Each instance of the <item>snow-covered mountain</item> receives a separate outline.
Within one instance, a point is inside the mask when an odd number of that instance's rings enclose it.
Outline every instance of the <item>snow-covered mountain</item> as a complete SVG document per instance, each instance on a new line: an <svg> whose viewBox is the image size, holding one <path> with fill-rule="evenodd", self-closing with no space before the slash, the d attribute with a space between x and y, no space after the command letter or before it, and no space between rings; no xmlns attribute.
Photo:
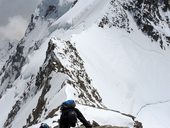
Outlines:
<svg viewBox="0 0 170 128"><path fill-rule="evenodd" d="M169 119L170 96L169 92L170 74L169 70L170 60L169 38L170 30L170 3L166 0L155 1L143 0L85 0L43 0L32 15L24 37L20 41L15 50L3 66L0 72L0 78L1 82L0 89L0 110L1 116L0 123L0 127L9 128L37 128L41 122L47 122L50 126L55 127L58 125L58 121L60 114L59 107L62 102L67 99L73 99L77 101L77 106L82 112L88 120L97 122L101 125L107 125L127 127L132 128L135 121L141 121L144 128L167 128L170 126Z"/></svg>
<svg viewBox="0 0 170 128"><path fill-rule="evenodd" d="M18 41L16 40L13 41L9 40L5 39L7 40L4 39L2 40L0 40L0 70L2 68L5 63L9 58L9 56L13 54L15 51Z"/></svg>

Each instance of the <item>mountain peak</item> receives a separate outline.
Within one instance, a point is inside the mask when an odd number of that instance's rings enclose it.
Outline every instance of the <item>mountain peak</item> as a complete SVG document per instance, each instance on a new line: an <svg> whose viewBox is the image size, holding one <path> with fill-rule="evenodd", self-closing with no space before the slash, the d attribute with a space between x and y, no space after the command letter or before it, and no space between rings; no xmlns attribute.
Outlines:
<svg viewBox="0 0 170 128"><path fill-rule="evenodd" d="M3 67L0 72L0 78L1 82L0 89L0 106L2 106L1 112L3 117L0 122L0 127L23 128L32 128L39 127L41 122L45 122L54 127L58 127L58 120L61 114L59 109L62 102L69 99L74 99L78 107L88 120L97 122L100 125L111 126L134 127L135 123L142 124L144 128L156 127L160 128L169 126L168 116L170 99L168 82L170 82L169 78L170 74L168 69L170 64L169 57L169 27L169 2L166 0L159 1L137 0L130 0L126 1L118 0L47 0L43 0L32 15L28 27L24 36L19 42L16 47L12 47L9 42L10 49L12 48L11 55L7 61L2 63ZM161 120L157 119L161 116Z"/></svg>

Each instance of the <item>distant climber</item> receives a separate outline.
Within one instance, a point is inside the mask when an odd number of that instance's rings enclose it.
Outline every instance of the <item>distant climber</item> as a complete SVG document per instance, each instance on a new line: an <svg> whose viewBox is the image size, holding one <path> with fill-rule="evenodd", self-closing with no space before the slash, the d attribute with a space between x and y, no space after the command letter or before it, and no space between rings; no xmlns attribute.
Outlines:
<svg viewBox="0 0 170 128"><path fill-rule="evenodd" d="M134 128L143 128L142 123L138 121L135 121L134 124Z"/></svg>
<svg viewBox="0 0 170 128"><path fill-rule="evenodd" d="M76 105L74 100L68 100L64 102L63 102L61 106L61 113L62 113L60 117L59 124L59 128L66 128L75 127L77 122L77 118L81 121L86 128L92 128L92 125L88 122L80 111L76 108L75 107Z"/></svg>
<svg viewBox="0 0 170 128"><path fill-rule="evenodd" d="M38 128L50 128L49 125L48 125L45 123L41 123L41 126Z"/></svg>

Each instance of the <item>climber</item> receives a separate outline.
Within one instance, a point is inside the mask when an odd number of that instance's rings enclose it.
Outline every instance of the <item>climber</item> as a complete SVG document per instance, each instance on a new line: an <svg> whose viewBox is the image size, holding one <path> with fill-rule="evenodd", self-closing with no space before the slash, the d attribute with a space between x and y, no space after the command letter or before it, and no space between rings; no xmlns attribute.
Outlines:
<svg viewBox="0 0 170 128"><path fill-rule="evenodd" d="M92 128L92 125L88 122L80 111L76 108L75 107L76 105L74 100L68 100L64 102L63 102L60 109L61 109L61 114L59 122L59 128L66 128L75 127L77 122L77 118L81 121L86 128Z"/></svg>
<svg viewBox="0 0 170 128"><path fill-rule="evenodd" d="M38 128L51 128L45 123L41 123L41 126Z"/></svg>

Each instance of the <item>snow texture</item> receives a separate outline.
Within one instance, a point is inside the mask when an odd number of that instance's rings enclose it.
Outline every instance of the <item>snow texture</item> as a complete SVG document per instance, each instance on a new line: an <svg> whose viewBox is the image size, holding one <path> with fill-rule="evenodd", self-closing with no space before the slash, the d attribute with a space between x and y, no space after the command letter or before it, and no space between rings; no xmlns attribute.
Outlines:
<svg viewBox="0 0 170 128"><path fill-rule="evenodd" d="M169 106L170 108L170 74L169 70L170 60L170 51L169 47L163 50L155 40L151 41L150 37L145 34L140 30L135 21L132 14L126 9L124 9L123 0L86 0L86 2L83 0L43 0L31 17L31 20L25 35L19 43L11 59L9 58L6 63L2 60L0 63L5 68L1 70L0 79L1 80L0 91L1 95L0 100L0 113L2 113L0 121L0 127L20 128L24 126L31 128L39 127L42 122L48 123L52 127L57 126L60 114L59 107L64 100L73 99L77 101L77 106L84 115L90 122L95 121L102 125L122 126L132 128L134 123L130 117L120 114L119 112L129 114L135 117L135 120L142 122L144 128L169 128L170 122L168 121L170 113ZM169 28L164 25L162 29L159 23L156 27L153 25L156 30L169 36ZM165 12L161 12L163 20L168 15L169 17L169 11ZM110 112L107 108L115 110ZM1 55L4 56L4 50ZM2 46L4 49L6 46Z"/></svg>

